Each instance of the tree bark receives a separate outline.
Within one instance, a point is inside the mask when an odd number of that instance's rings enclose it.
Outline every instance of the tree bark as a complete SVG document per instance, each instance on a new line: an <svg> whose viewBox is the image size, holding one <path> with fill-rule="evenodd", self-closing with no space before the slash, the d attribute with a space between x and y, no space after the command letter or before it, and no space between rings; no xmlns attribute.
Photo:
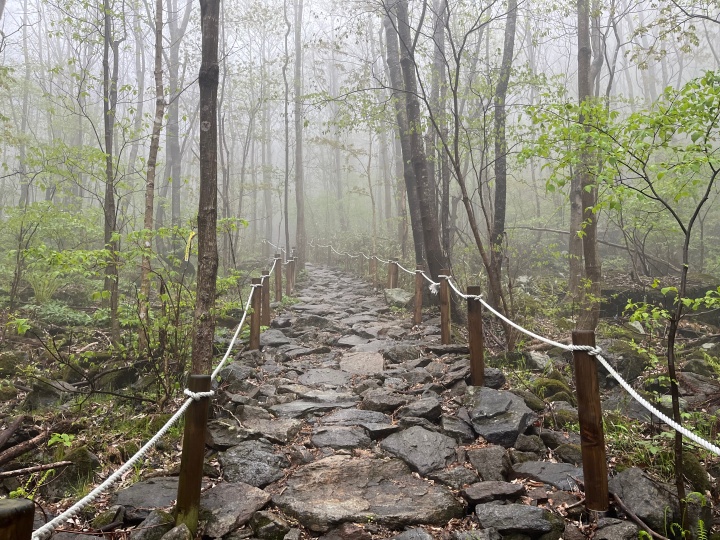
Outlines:
<svg viewBox="0 0 720 540"><path fill-rule="evenodd" d="M397 20L397 28L400 45L400 63L402 70L404 86L406 93L406 106L409 134L411 159L416 181L419 208L422 225L425 254L430 272L434 278L443 273L443 269L450 269L450 264L442 251L440 240L438 217L434 194L434 186L428 177L427 159L421 135L421 120L414 55L408 17L408 0L398 0L395 4Z"/></svg>
<svg viewBox="0 0 720 540"><path fill-rule="evenodd" d="M104 247L109 251L105 271L104 289L109 293L109 304L111 324L111 336L114 343L118 343L120 339L120 328L118 316L119 298L118 270L117 259L119 246L115 234L117 230L117 212L115 198L114 144L114 129L117 98L117 87L119 63L119 41L113 39L112 30L112 12L109 0L104 0L103 78L103 91L104 97L103 104L105 167L105 189L103 206L104 214ZM111 51L113 57L112 70L110 64L110 57Z"/></svg>
<svg viewBox="0 0 720 540"><path fill-rule="evenodd" d="M582 254L584 262L584 273L587 283L579 283L575 296L580 303L577 324L578 330L594 330L599 320L601 267L597 247L597 217L594 211L597 201L597 190L592 171L594 156L590 148L590 141L586 139L581 143L580 158L572 181L573 187L573 211L578 213L571 221L580 222L577 229L571 229L582 241ZM591 63L592 55L592 47L590 27L590 9L589 0L578 0L578 95L581 106L593 97L593 83L599 74L601 63ZM579 121L583 126L586 121L585 115L581 109ZM585 126L585 132L589 134L590 126ZM580 209L576 208L579 201Z"/></svg>
<svg viewBox="0 0 720 540"><path fill-rule="evenodd" d="M296 271L304 270L306 258L306 243L305 206L303 152L303 127L302 92L302 68L303 62L302 39L303 0L296 0L295 7L295 19L294 38L295 44L294 81L294 117L295 139L295 180L296 210L297 214L296 221L296 244L298 261Z"/></svg>
<svg viewBox="0 0 720 540"><path fill-rule="evenodd" d="M144 226L146 237L144 243L141 272L141 294L139 310L140 327L139 336L139 351L141 355L145 351L150 356L148 326L152 239L155 185L158 152L165 108L162 66L163 0L156 0L155 23L155 45L154 68L155 90L155 113L150 147L148 157L145 202Z"/></svg>
<svg viewBox="0 0 720 540"><path fill-rule="evenodd" d="M196 303L194 317L195 321L192 348L192 373L197 374L206 374L211 370L215 321L213 313L218 265L218 254L216 233L217 217L217 96L219 73L218 55L219 13L220 0L200 0L202 37L202 60L199 76L200 100L200 184L198 216L198 267Z"/></svg>
<svg viewBox="0 0 720 540"><path fill-rule="evenodd" d="M407 201L414 246L416 264L424 264L424 245L421 214L420 214L418 193L414 168L411 163L412 155L407 115L405 87L399 57L398 37L395 19L394 0L386 7L387 11L384 21L386 37L387 61L388 72L392 88L392 99L396 114L401 152L398 157L402 162L402 168L407 197Z"/></svg>
<svg viewBox="0 0 720 540"><path fill-rule="evenodd" d="M503 53L498 80L496 86L494 98L494 146L495 158L494 163L495 185L494 212L491 239L491 263L494 273L500 276L505 252L504 247L507 198L507 154L506 127L506 98L513 58L517 16L517 0L509 0L504 37ZM500 306L500 299L490 297L494 306Z"/></svg>

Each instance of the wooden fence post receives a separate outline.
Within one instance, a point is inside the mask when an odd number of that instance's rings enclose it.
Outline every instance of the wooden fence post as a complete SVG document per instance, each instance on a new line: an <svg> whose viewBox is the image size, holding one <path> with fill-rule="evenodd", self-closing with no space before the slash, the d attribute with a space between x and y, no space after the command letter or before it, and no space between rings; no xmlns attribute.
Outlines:
<svg viewBox="0 0 720 540"><path fill-rule="evenodd" d="M32 500L26 499L2 499L0 502L0 540L31 540L33 529L34 512L35 506Z"/></svg>
<svg viewBox="0 0 720 540"><path fill-rule="evenodd" d="M293 290L293 280L294 270L293 272L294 260L290 258L287 263L286 276L286 296L290 296Z"/></svg>
<svg viewBox="0 0 720 540"><path fill-rule="evenodd" d="M252 310L250 324L249 350L255 350L259 349L259 340L261 321L262 290L261 279L259 278L252 278L252 285L259 285L259 287L255 287L252 294L251 305Z"/></svg>
<svg viewBox="0 0 720 540"><path fill-rule="evenodd" d="M574 350L573 354L579 418L586 505L587 510L604 511L608 510L608 485L607 466L598 377L597 361L594 356L582 351ZM572 336L572 345L584 345L595 346L595 335L593 331L573 331Z"/></svg>
<svg viewBox="0 0 720 540"><path fill-rule="evenodd" d="M206 429L209 407L209 398L205 397L191 403L185 414L185 421L177 499L175 522L176 526L185 523L194 537L197 532L201 490L205 452ZM188 381L188 389L194 392L204 392L211 390L211 379L209 375L190 375Z"/></svg>
<svg viewBox="0 0 720 540"><path fill-rule="evenodd" d="M275 302L282 302L282 283L283 265L283 261L280 253L275 253Z"/></svg>
<svg viewBox="0 0 720 540"><path fill-rule="evenodd" d="M471 386L484 386L484 343L482 313L482 304L474 298L467 298L468 323L470 358L471 380ZM482 290L480 286L467 286L467 295L477 296L481 294Z"/></svg>
<svg viewBox="0 0 720 540"><path fill-rule="evenodd" d="M397 259L393 258L388 265L388 277L387 288L391 289L393 288L397 288L398 284L398 271L399 269L397 265Z"/></svg>
<svg viewBox="0 0 720 540"><path fill-rule="evenodd" d="M293 272L293 277L292 282L293 286L293 290L294 292L296 286L297 276L299 264L299 257L295 256L293 258L293 266L292 264Z"/></svg>
<svg viewBox="0 0 720 540"><path fill-rule="evenodd" d="M262 281L263 285L261 289L262 292L261 296L262 300L262 311L261 324L264 326L269 326L271 321L270 304L270 279L269 270L263 270L262 275L264 279Z"/></svg>
<svg viewBox="0 0 720 540"><path fill-rule="evenodd" d="M413 323L416 325L422 323L422 310L423 288L423 283L424 279L423 275L424 267L423 265L417 265L415 273L415 285L414 310Z"/></svg>
<svg viewBox="0 0 720 540"><path fill-rule="evenodd" d="M440 278L440 289L439 293L441 320L441 344L445 345L451 343L450 314L450 290L448 278ZM446 276L450 274L450 270L443 269L442 274Z"/></svg>

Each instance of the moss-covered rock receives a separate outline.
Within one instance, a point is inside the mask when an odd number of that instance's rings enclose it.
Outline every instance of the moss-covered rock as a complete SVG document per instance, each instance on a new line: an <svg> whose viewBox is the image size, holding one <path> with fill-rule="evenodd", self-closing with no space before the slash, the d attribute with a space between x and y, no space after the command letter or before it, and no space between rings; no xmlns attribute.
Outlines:
<svg viewBox="0 0 720 540"><path fill-rule="evenodd" d="M716 377L720 376L720 373L715 366L706 358L693 357L686 361L682 367L682 371L694 373L706 377Z"/></svg>
<svg viewBox="0 0 720 540"><path fill-rule="evenodd" d="M555 378L543 377L535 380L532 387L534 393L540 397L545 398L552 396L561 392L565 392L571 395L571 391L568 385L563 381L557 379Z"/></svg>
<svg viewBox="0 0 720 540"><path fill-rule="evenodd" d="M542 399L537 396L531 392L525 390L519 389L514 389L510 391L522 398L527 406L532 410L538 412L545 410L545 404Z"/></svg>
<svg viewBox="0 0 720 540"><path fill-rule="evenodd" d="M0 384L0 402L7 402L17 398L18 392L14 385L11 383L6 384Z"/></svg>
<svg viewBox="0 0 720 540"><path fill-rule="evenodd" d="M548 397L547 400L551 402L561 402L561 401L569 403L573 405L577 405L576 399L574 395L565 391L561 391Z"/></svg>
<svg viewBox="0 0 720 540"><path fill-rule="evenodd" d="M612 340L604 357L623 378L629 382L633 382L649 368L652 364L653 360L647 352L641 351L631 345L631 343L624 340ZM614 380L602 366L599 368L606 377L606 383L614 383Z"/></svg>
<svg viewBox="0 0 720 540"><path fill-rule="evenodd" d="M565 463L574 464L578 465L582 463L582 453L580 444L565 443L558 446L554 451L555 456Z"/></svg>
<svg viewBox="0 0 720 540"><path fill-rule="evenodd" d="M4 352L0 352L0 377L5 378L10 378L16 376L20 371L23 366L27 363L27 359L25 355L11 351L6 351Z"/></svg>
<svg viewBox="0 0 720 540"><path fill-rule="evenodd" d="M544 426L549 428L562 429L569 425L578 423L578 415L576 411L560 409L551 414L546 414L544 418Z"/></svg>
<svg viewBox="0 0 720 540"><path fill-rule="evenodd" d="M684 475L692 486L694 491L704 494L712 488L711 484L706 470L704 466L699 460L695 454L685 451L683 453L683 459Z"/></svg>

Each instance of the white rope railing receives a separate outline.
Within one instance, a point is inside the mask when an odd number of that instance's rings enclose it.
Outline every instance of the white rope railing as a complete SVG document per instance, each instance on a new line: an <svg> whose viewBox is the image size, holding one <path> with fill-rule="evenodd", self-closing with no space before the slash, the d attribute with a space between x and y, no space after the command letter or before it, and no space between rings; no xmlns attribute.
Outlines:
<svg viewBox="0 0 720 540"><path fill-rule="evenodd" d="M446 279L451 289L460 297L464 299L472 299L478 301L491 313L512 327L532 338L558 348L569 351L585 351L596 357L610 374L622 387L634 399L649 412L667 425L704 448L720 457L720 447L703 439L693 432L680 425L660 411L641 396L617 372L601 354L601 348L581 345L569 345L547 338L529 330L516 323L495 309L485 301L482 295L468 295L459 290L449 275L438 275L438 279ZM428 280L431 293L437 294L440 283L434 281L424 272L420 272L427 282ZM393 262L404 271L409 274L415 274L401 265L396 261L385 261L377 257L373 256L377 260L386 264Z"/></svg>
<svg viewBox="0 0 720 540"><path fill-rule="evenodd" d="M160 428L156 434L119 468L104 481L84 497L62 513L33 532L31 540L43 540L59 526L76 516L80 511L92 502L109 488L128 471L133 467L135 463L151 449L183 415L191 403L205 397L210 397L214 395L214 391L200 392L194 392L186 388L183 393L188 397L167 422ZM246 319L253 295L262 284L253 284L244 309L243 314L229 345L221 361L211 374L211 381L215 379L226 363L230 355ZM270 273L263 277L268 277L275 270L275 262Z"/></svg>

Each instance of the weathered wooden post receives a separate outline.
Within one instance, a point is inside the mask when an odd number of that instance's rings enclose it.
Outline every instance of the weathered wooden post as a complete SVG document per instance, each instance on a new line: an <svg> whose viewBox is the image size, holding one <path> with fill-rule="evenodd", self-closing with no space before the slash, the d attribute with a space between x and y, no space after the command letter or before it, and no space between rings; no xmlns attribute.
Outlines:
<svg viewBox="0 0 720 540"><path fill-rule="evenodd" d="M270 279L269 270L263 270L262 273L263 278L262 280L261 297L262 311L261 324L264 326L269 326L271 321L270 304Z"/></svg>
<svg viewBox="0 0 720 540"><path fill-rule="evenodd" d="M31 540L33 530L34 510L35 506L33 501L26 499L2 499L0 502L0 540Z"/></svg>
<svg viewBox="0 0 720 540"><path fill-rule="evenodd" d="M387 288L391 289L393 288L397 288L398 284L398 271L399 269L397 265L397 258L392 258L388 266L388 277Z"/></svg>
<svg viewBox="0 0 720 540"><path fill-rule="evenodd" d="M577 394L583 468L583 474L585 486L585 505L588 510L603 511L608 510L608 482L606 456L599 387L597 361L594 356L585 351L573 350L575 379ZM572 336L572 345L583 345L595 347L595 335L593 331L573 331Z"/></svg>
<svg viewBox="0 0 720 540"><path fill-rule="evenodd" d="M469 341L470 357L471 381L472 386L484 386L484 343L482 313L482 304L477 300L473 298L467 298L468 324ZM478 296L482 291L480 286L467 286L467 295Z"/></svg>
<svg viewBox="0 0 720 540"><path fill-rule="evenodd" d="M450 344L451 339L450 318L450 296L449 277L444 277L440 279L440 289L439 294L441 318L441 342L443 345ZM449 276L451 270L443 269L442 274L446 276Z"/></svg>
<svg viewBox="0 0 720 540"><path fill-rule="evenodd" d="M374 288L378 282L377 277L377 261L374 255L370 257L369 264L369 276L372 282Z"/></svg>
<svg viewBox="0 0 720 540"><path fill-rule="evenodd" d="M205 452L206 429L209 407L209 397L204 397L192 402L185 413L185 421L179 479L175 520L176 526L185 523L194 537L197 532L201 490ZM211 390L211 377L207 375L190 375L188 381L188 389L193 392L205 392Z"/></svg>
<svg viewBox="0 0 720 540"><path fill-rule="evenodd" d="M299 263L299 257L295 256L293 258L293 266L292 264L293 272L293 280L292 278L293 291L295 290L297 278Z"/></svg>
<svg viewBox="0 0 720 540"><path fill-rule="evenodd" d="M286 268L285 291L285 295L290 296L292 292L292 270L293 260L289 259L286 264Z"/></svg>
<svg viewBox="0 0 720 540"><path fill-rule="evenodd" d="M280 253L276 253L275 256L275 302L282 302L282 284L283 262Z"/></svg>
<svg viewBox="0 0 720 540"><path fill-rule="evenodd" d="M414 308L413 323L417 325L422 322L422 310L423 288L423 283L424 279L423 275L424 267L423 265L417 265L415 273L415 285Z"/></svg>
<svg viewBox="0 0 720 540"><path fill-rule="evenodd" d="M259 278L252 278L251 284L256 285L252 294L251 303L252 312L251 314L250 327L249 350L255 350L259 349L259 340L261 321L262 289L262 280Z"/></svg>

